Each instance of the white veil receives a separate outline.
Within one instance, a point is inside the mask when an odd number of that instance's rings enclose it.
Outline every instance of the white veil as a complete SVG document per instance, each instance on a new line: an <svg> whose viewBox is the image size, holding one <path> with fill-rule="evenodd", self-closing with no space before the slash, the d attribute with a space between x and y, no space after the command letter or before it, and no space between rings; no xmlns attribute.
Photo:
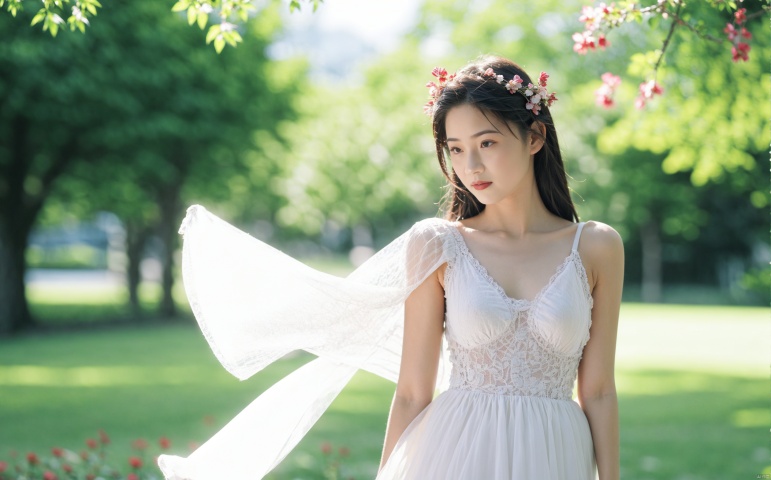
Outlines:
<svg viewBox="0 0 771 480"><path fill-rule="evenodd" d="M274 468L298 443L358 370L363 369L395 382L398 378L403 336L404 302L411 292L449 258L451 236L444 234L449 224L439 218L428 218L418 222L344 278L317 271L229 224L199 205L193 205L188 210L179 232L184 235L182 270L186 293L199 326L217 358L228 371L241 380L246 379L289 352L302 349L318 357L289 374L258 397L214 436L187 457L160 455L158 464L167 480L258 480ZM448 387L450 369L447 346L443 341L436 388L440 393Z"/></svg>

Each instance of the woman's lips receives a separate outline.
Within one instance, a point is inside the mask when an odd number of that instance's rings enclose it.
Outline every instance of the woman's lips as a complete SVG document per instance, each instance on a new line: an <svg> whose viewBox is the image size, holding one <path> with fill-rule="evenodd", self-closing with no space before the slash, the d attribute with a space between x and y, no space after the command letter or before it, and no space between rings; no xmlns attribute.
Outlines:
<svg viewBox="0 0 771 480"><path fill-rule="evenodd" d="M493 182L483 182L485 183L480 183L474 184L471 186L477 190L483 190L489 186Z"/></svg>

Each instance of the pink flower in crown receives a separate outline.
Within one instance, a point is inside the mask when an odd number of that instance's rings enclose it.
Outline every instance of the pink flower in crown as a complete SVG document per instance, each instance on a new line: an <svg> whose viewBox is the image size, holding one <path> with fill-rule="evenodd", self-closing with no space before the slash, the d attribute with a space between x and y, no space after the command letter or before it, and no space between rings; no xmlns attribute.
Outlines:
<svg viewBox="0 0 771 480"><path fill-rule="evenodd" d="M526 105L526 109L531 110L536 115L538 115L540 111L540 106L538 103L528 102Z"/></svg>
<svg viewBox="0 0 771 480"><path fill-rule="evenodd" d="M515 93L522 87L523 81L519 75L515 75L512 80L509 80L506 84L506 88L511 94Z"/></svg>
<svg viewBox="0 0 771 480"><path fill-rule="evenodd" d="M546 87L549 76L546 72L541 72L539 78L539 85L543 87Z"/></svg>
<svg viewBox="0 0 771 480"><path fill-rule="evenodd" d="M432 75L438 78L441 84L447 80L447 76L448 74L447 70L441 67L435 67L432 71Z"/></svg>
<svg viewBox="0 0 771 480"><path fill-rule="evenodd" d="M547 102L547 106L551 107L554 102L558 100L555 93L552 93L548 95Z"/></svg>
<svg viewBox="0 0 771 480"><path fill-rule="evenodd" d="M488 67L483 73L484 76L496 77L494 70L490 67Z"/></svg>

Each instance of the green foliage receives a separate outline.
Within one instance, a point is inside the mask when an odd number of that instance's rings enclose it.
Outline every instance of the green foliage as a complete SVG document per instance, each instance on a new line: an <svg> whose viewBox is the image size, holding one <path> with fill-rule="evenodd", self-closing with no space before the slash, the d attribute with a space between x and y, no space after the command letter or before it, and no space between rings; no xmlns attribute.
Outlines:
<svg viewBox="0 0 771 480"><path fill-rule="evenodd" d="M206 37L206 44L212 43L217 53L221 53L226 45L236 46L244 40L236 28L248 24L250 16L261 14L265 9L269 9L273 1L258 9L252 0L178 0L172 7L172 12L185 12L189 26L196 25L203 31L209 23L210 16L215 15L220 19L219 23L210 25ZM32 26L42 22L42 31L48 31L54 38L58 33L59 27L66 22L72 31L78 29L81 33L85 33L85 28L90 24L89 18L97 15L97 8L103 8L98 0L43 0L43 4L31 21ZM5 7L12 16L16 17L17 13L23 10L23 0L0 0L0 8ZM301 9L302 0L290 0L290 13ZM314 12L324 0L303 0L311 5ZM69 16L65 12L68 6L70 10Z"/></svg>

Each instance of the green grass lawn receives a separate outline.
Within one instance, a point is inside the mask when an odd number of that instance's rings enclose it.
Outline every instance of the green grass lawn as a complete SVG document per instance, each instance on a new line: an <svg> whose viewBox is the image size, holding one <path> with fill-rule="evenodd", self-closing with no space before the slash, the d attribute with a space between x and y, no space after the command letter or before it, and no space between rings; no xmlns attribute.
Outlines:
<svg viewBox="0 0 771 480"><path fill-rule="evenodd" d="M193 321L164 324L155 321L140 327L124 326L103 329L28 335L0 342L0 460L9 460L10 451L47 453L55 446L84 451L86 438L95 438L101 428L112 438L109 455L123 469L133 440L143 438L154 444L161 435L171 439L173 453L187 455L190 441L203 442L269 386L312 357L302 354L283 359L242 383L221 368ZM741 479L771 472L768 436L771 422L768 400L768 341L770 330L768 308L623 304L617 349L616 375L620 406L622 479ZM324 442L350 449L341 478L367 479L375 476L394 384L368 373L360 371L297 448L268 478L279 480L320 478L324 458L319 447Z"/></svg>

